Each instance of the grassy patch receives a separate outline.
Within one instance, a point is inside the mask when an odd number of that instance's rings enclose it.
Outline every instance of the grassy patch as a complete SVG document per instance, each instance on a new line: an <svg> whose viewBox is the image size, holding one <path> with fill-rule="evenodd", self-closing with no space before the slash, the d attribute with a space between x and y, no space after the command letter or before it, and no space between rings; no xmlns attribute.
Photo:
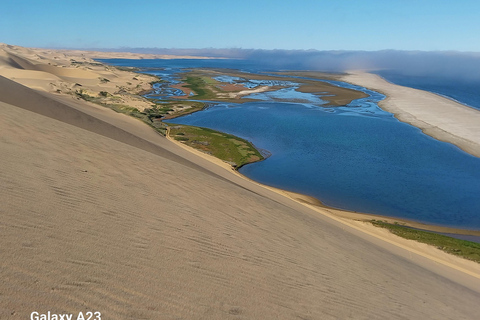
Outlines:
<svg viewBox="0 0 480 320"><path fill-rule="evenodd" d="M175 136L174 139L178 141L187 141L190 139L185 137L179 136Z"/></svg>
<svg viewBox="0 0 480 320"><path fill-rule="evenodd" d="M258 150L257 151L250 142L232 135L205 128L173 124L169 124L170 128L170 134L175 140L184 142L187 145L194 148L214 156L231 164L233 167L238 168L246 164L264 159Z"/></svg>
<svg viewBox="0 0 480 320"><path fill-rule="evenodd" d="M209 88L210 85L207 80L203 77L191 76L186 76L188 77L184 80L188 84L184 86L187 87L194 91L196 94L190 98L201 99L212 99L216 97L216 94L210 89Z"/></svg>
<svg viewBox="0 0 480 320"><path fill-rule="evenodd" d="M159 111L154 107L140 111L136 108L125 105L119 104L102 104L102 105L111 109L119 113L122 113L136 118L142 121L154 129L162 135L166 135L166 125L160 121L161 115Z"/></svg>
<svg viewBox="0 0 480 320"><path fill-rule="evenodd" d="M126 71L133 72L140 71L140 69L135 67L119 66L115 66L113 67L121 71Z"/></svg>
<svg viewBox="0 0 480 320"><path fill-rule="evenodd" d="M159 80L155 80L148 83L153 87L153 85L158 84L166 82L165 81L161 79L157 79Z"/></svg>
<svg viewBox="0 0 480 320"><path fill-rule="evenodd" d="M377 220L372 220L371 222L374 226L385 228L394 234L404 238L413 240L432 245L443 251L480 263L480 244L470 241L462 240L431 232L418 230L410 228L397 224L392 224Z"/></svg>
<svg viewBox="0 0 480 320"><path fill-rule="evenodd" d="M93 103L97 103L99 102L99 98L94 96L92 96L87 93L82 89L78 90L76 90L75 93L76 96L86 101L95 102Z"/></svg>
<svg viewBox="0 0 480 320"><path fill-rule="evenodd" d="M167 119L171 119L188 114L204 109L205 105L205 104L201 102L191 101L182 101L172 100L161 104L164 108L171 109L175 107L176 111L175 112L171 112L165 115L163 119L165 120Z"/></svg>
<svg viewBox="0 0 480 320"><path fill-rule="evenodd" d="M165 135L167 125L162 122L163 119L169 119L204 109L204 104L200 102L188 101L168 101L159 103L155 100L151 100L153 104L152 104L151 108L147 108L142 111L124 104L119 103L115 103L115 100L121 100L121 98L117 96L113 96L105 91L101 91L97 96L93 96L87 93L81 88L74 93L77 97L86 101L92 102L111 109L119 113L122 113L136 118L141 120L163 135Z"/></svg>
<svg viewBox="0 0 480 320"><path fill-rule="evenodd" d="M202 81L203 81L208 85L215 85L219 84L219 81L216 80L208 76L204 76L200 77Z"/></svg>

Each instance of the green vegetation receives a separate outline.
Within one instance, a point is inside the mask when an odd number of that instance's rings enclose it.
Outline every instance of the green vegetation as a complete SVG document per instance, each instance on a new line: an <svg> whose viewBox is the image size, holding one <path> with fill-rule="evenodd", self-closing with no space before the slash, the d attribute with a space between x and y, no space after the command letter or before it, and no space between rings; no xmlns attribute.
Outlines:
<svg viewBox="0 0 480 320"><path fill-rule="evenodd" d="M204 76L200 77L202 81L203 81L208 85L215 85L219 84L219 81L216 80L208 76Z"/></svg>
<svg viewBox="0 0 480 320"><path fill-rule="evenodd" d="M149 76L155 77L158 79L150 82L148 83L153 87L154 84L163 83L167 81L164 80L159 78L159 77L152 75Z"/></svg>
<svg viewBox="0 0 480 320"><path fill-rule="evenodd" d="M157 120L162 118L171 111L175 111L171 107L157 104L155 104L150 108L144 109L144 113L148 118L151 121Z"/></svg>
<svg viewBox="0 0 480 320"><path fill-rule="evenodd" d="M160 120L165 119L170 119L179 116L198 111L204 108L204 104L200 102L188 101L168 101L160 103L154 100L150 100L154 103L151 108L147 108L142 111L140 111L136 108L119 103L122 99L105 91L100 91L96 97L86 93L83 89L75 90L75 95L79 98L111 109L117 112L129 115L141 120L163 135L166 135L166 129L167 125Z"/></svg>
<svg viewBox="0 0 480 320"><path fill-rule="evenodd" d="M140 71L140 69L135 67L129 67L119 66L115 66L113 67L121 71L127 71L131 72Z"/></svg>
<svg viewBox="0 0 480 320"><path fill-rule="evenodd" d="M385 228L394 234L404 238L413 240L435 246L439 249L451 254L452 254L480 263L480 244L470 241L462 240L431 232L414 229L397 224L392 224L377 220L372 220L371 222L374 226Z"/></svg>
<svg viewBox="0 0 480 320"><path fill-rule="evenodd" d="M204 109L204 103L193 101L180 101L176 100L162 101L151 99L152 104L151 108L147 108L142 111L121 103L123 99L121 97L113 95L105 91L101 91L95 96L88 93L83 89L77 89L74 93L74 95L81 99L109 108L119 113L122 113L137 118L153 128L162 135L166 135L166 131L167 125L160 120L169 119ZM118 67L116 68L122 71L136 71L139 69L126 67ZM158 80L153 81L149 84L161 83L165 81L157 77ZM105 78L99 78L102 83L110 82ZM75 84L80 88L82 84Z"/></svg>
<svg viewBox="0 0 480 320"><path fill-rule="evenodd" d="M175 136L174 139L178 141L187 141L190 139L185 137L179 136Z"/></svg>
<svg viewBox="0 0 480 320"><path fill-rule="evenodd" d="M202 110L205 106L205 104L201 102L184 100L161 100L149 98L150 101L155 104L152 108L157 108L159 112L163 115L163 120L171 119L191 113Z"/></svg>
<svg viewBox="0 0 480 320"><path fill-rule="evenodd" d="M184 142L187 145L216 157L227 162L237 169L246 164L262 160L265 158L254 147L250 142L232 135L205 128L181 125L169 124L170 130L170 136L174 138L175 140Z"/></svg>
<svg viewBox="0 0 480 320"><path fill-rule="evenodd" d="M105 66L101 63L89 62L81 61L77 61L73 59L70 59L71 65L76 65L77 68L79 65L94 66Z"/></svg>
<svg viewBox="0 0 480 320"><path fill-rule="evenodd" d="M170 119L178 117L198 111L199 111L205 108L205 107L204 103L200 102L188 101L173 101L166 105L169 106L176 106L177 110L173 113L167 115L166 114L164 119ZM178 107L182 107L183 108L178 108Z"/></svg>
<svg viewBox="0 0 480 320"><path fill-rule="evenodd" d="M97 103L99 99L96 97L92 96L88 94L82 89L78 90L76 90L75 93L77 96L78 97L86 101L94 102Z"/></svg>
<svg viewBox="0 0 480 320"><path fill-rule="evenodd" d="M189 84L184 86L187 87L194 91L196 94L191 98L200 99L214 99L216 96L214 92L210 89L208 88L211 83L208 83L211 81L209 80L214 81L213 79L206 77L191 76L187 76L185 80L185 82Z"/></svg>
<svg viewBox="0 0 480 320"><path fill-rule="evenodd" d="M162 135L166 135L166 125L159 120L162 116L161 109L157 108L157 106L153 106L152 108L148 108L143 111L144 112L140 111L136 108L125 105L119 104L102 104L102 105L111 109L119 113L122 113L136 118L142 121L154 129Z"/></svg>
<svg viewBox="0 0 480 320"><path fill-rule="evenodd" d="M92 96L86 93L82 89L75 92L76 96L86 101L92 102L111 109L119 113L122 113L136 118L141 120L161 134L166 136L166 125L160 121L169 111L173 111L172 108L163 106L156 104L150 108L146 108L144 111L140 111L136 108L126 105L118 103L111 103L112 101L119 100L119 98L111 95L107 92L103 91L99 93L98 97ZM109 97L109 101L105 99Z"/></svg>

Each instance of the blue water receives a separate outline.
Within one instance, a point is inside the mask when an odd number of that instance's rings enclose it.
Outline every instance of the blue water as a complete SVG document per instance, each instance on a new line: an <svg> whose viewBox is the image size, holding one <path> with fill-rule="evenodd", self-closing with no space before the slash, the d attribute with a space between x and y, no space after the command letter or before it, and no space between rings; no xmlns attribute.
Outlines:
<svg viewBox="0 0 480 320"><path fill-rule="evenodd" d="M282 103L264 103L260 102L229 106L215 106L204 111L176 119L171 122L206 127L228 132L252 141L257 147L268 150L272 155L264 161L245 166L240 169L241 173L261 183L317 197L327 205L348 210L392 216L428 223L476 229L480 229L480 216L478 212L480 205L480 160L461 151L453 145L437 141L423 134L415 127L399 122L389 114L379 110L373 115L369 115L309 105Z"/></svg>
<svg viewBox="0 0 480 320"><path fill-rule="evenodd" d="M354 211L371 213L408 219L432 224L480 230L480 159L469 155L453 145L438 141L424 134L417 128L399 121L390 114L378 108L377 103L384 98L381 94L357 87L353 87L368 93L370 97L356 100L347 106L339 107L324 107L321 99L298 95L297 91L258 94L257 98L264 101L239 104L218 104L203 111L169 121L170 122L206 127L234 134L251 141L259 148L269 151L272 155L264 161L244 166L240 169L241 173L261 183L313 196L330 206ZM155 62L155 69L148 69L152 73L165 73L174 78L178 68L190 66L187 61L175 62L169 61L165 70L158 66L161 62ZM130 60L125 65L150 67L148 61L139 60L137 65ZM340 82L330 82L347 88L353 86ZM193 60L194 66L201 65L201 61ZM231 67L239 67L237 60ZM225 78L224 81L240 81Z"/></svg>

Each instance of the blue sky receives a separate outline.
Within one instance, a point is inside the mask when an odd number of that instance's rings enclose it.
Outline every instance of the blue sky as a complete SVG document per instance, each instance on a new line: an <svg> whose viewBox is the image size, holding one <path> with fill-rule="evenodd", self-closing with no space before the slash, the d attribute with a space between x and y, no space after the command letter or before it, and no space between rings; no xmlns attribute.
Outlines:
<svg viewBox="0 0 480 320"><path fill-rule="evenodd" d="M108 1L81 1L57 0L41 1L3 0L0 16L0 42L30 47L99 48L141 47L178 48L245 48L268 49L365 50L397 49L402 50L448 50L480 52L480 1L381 0L292 1L288 0L196 1L183 0L169 1L124 0Z"/></svg>

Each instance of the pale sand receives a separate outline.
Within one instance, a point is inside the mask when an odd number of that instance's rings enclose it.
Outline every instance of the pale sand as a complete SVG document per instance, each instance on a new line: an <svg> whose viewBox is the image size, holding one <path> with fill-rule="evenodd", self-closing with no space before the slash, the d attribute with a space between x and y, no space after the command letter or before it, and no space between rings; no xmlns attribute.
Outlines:
<svg viewBox="0 0 480 320"><path fill-rule="evenodd" d="M456 145L465 151L480 158L480 111L461 104L454 101L432 93L424 91L393 84L374 74L359 72L352 72L341 78L341 80L372 89L385 94L387 98L379 104L381 108L392 113L401 121L409 123L421 129L425 133L439 140L448 142Z"/></svg>
<svg viewBox="0 0 480 320"><path fill-rule="evenodd" d="M27 319L32 311L74 313L87 310L101 311L104 319L334 319L355 318L378 319L474 319L477 315L480 296L480 265L448 255L428 246L400 239L381 229L329 216L334 211L302 204L233 173L228 167L222 167L167 140L139 121L104 108L45 90L34 91L7 79L0 77L0 234L0 319Z"/></svg>
<svg viewBox="0 0 480 320"><path fill-rule="evenodd" d="M174 59L206 59L219 60L228 59L230 58L218 57L202 56L180 55L156 54L139 53L121 52L106 52L94 51L72 50L45 50L44 48L45 53L50 51L63 53L68 56L72 55L77 56L82 56L93 59L167 59L165 60Z"/></svg>
<svg viewBox="0 0 480 320"><path fill-rule="evenodd" d="M32 49L15 46L0 44L0 75L10 79L34 89L59 95L68 95L77 100L76 93L81 91L93 97L98 97L101 92L107 92L111 96L106 102L136 107L140 110L151 107L152 103L146 99L133 95L139 92L151 89L151 82L159 79L152 76L129 72L123 72L109 66L102 65L78 52L57 51L42 49Z"/></svg>
<svg viewBox="0 0 480 320"><path fill-rule="evenodd" d="M246 95L252 94L255 93L260 93L268 91L271 87L267 86L259 86L258 88L254 89L250 89L242 90L237 92L223 93L219 93L218 95L219 97L236 98L240 98Z"/></svg>

